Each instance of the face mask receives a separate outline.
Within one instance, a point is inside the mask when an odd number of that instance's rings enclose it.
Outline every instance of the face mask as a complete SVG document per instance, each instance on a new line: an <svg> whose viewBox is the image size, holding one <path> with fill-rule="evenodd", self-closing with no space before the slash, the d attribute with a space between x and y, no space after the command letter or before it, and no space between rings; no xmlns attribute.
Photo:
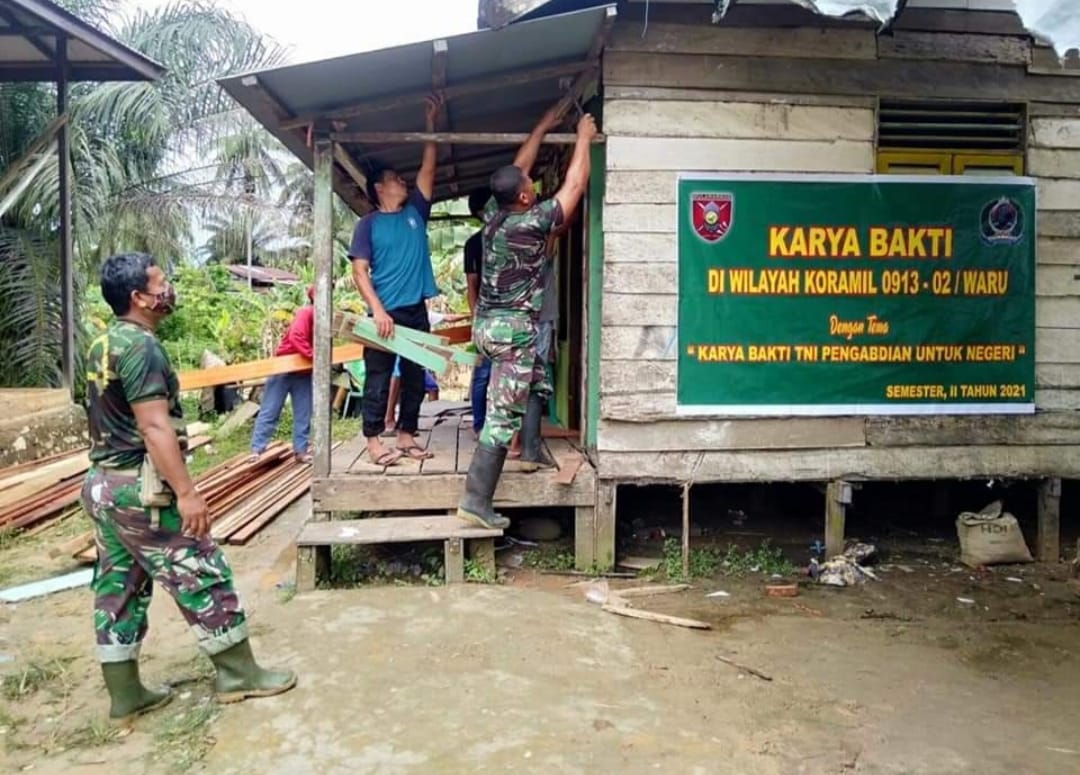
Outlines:
<svg viewBox="0 0 1080 775"><path fill-rule="evenodd" d="M150 309L155 312L165 315L171 314L175 309L177 305L177 294L174 288L171 284L166 284L165 290L160 293L154 295L154 303Z"/></svg>

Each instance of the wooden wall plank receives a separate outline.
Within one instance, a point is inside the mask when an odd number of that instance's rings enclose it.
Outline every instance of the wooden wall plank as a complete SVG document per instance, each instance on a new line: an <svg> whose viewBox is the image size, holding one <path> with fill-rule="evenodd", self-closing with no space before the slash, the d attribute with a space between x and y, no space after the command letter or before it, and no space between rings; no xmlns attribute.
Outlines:
<svg viewBox="0 0 1080 775"><path fill-rule="evenodd" d="M604 263L653 261L659 263L674 264L677 259L676 237L674 233L656 233L634 234L606 230L604 237ZM1078 258L1080 264L1080 241L1073 243L1076 247ZM1055 255L1059 252L1054 245Z"/></svg>
<svg viewBox="0 0 1080 775"><path fill-rule="evenodd" d="M1058 103L1030 102L1028 108L1028 115L1032 118L1036 117L1053 118L1076 118L1080 117L1080 104Z"/></svg>
<svg viewBox="0 0 1080 775"><path fill-rule="evenodd" d="M1036 306L1036 326L1040 328L1073 329L1080 329L1080 296L1064 296L1062 297L1046 297L1037 299Z"/></svg>
<svg viewBox="0 0 1080 775"><path fill-rule="evenodd" d="M1048 211L1057 211L1080 210L1080 180L1056 179L1040 178L1037 182L1039 208Z"/></svg>
<svg viewBox="0 0 1080 775"><path fill-rule="evenodd" d="M742 482L825 481L841 478L854 480L885 479L1033 478L1047 476L1080 477L1080 445L1029 446L975 445L939 447L878 447L780 451L655 452L605 453L599 457L599 477L606 479L653 479L657 481Z"/></svg>
<svg viewBox="0 0 1080 775"><path fill-rule="evenodd" d="M1037 245L1037 259L1039 264L1057 264L1075 266L1080 266L1080 239L1067 239L1039 238ZM624 256L623 260L632 260L630 250L620 251L620 255ZM659 240L653 244L659 247ZM663 254L657 252L658 256Z"/></svg>
<svg viewBox="0 0 1080 775"><path fill-rule="evenodd" d="M614 136L607 139L608 171L623 170L707 170L732 169L757 171L818 172L872 172L875 165L874 147L872 142L841 140L829 142L678 138L639 138Z"/></svg>
<svg viewBox="0 0 1080 775"><path fill-rule="evenodd" d="M691 101L613 100L609 98L604 105L604 131L609 138L613 136L706 138L728 139L829 141L845 139L872 142L875 134L875 114L871 108L848 108L722 101L718 97L711 101Z"/></svg>
<svg viewBox="0 0 1080 775"><path fill-rule="evenodd" d="M1036 405L1040 411L1067 412L1074 412L1080 410L1080 388L1044 389L1036 391Z"/></svg>
<svg viewBox="0 0 1080 775"><path fill-rule="evenodd" d="M1025 68L1013 65L878 59L861 61L854 67L850 61L797 58L755 58L691 54L687 55L612 51L604 55L604 82L613 85L641 85L676 88L689 84L702 88L764 92L804 93L894 97L1072 102L1078 99L1078 80L1069 76L1029 75Z"/></svg>
<svg viewBox="0 0 1080 775"><path fill-rule="evenodd" d="M676 365L675 361L634 360L636 361L610 361L602 362L599 382L601 394L642 394L674 391Z"/></svg>
<svg viewBox="0 0 1080 775"><path fill-rule="evenodd" d="M1080 149L1080 120L1067 118L1034 118L1030 120L1029 145L1038 148L1063 149ZM1077 96L1071 102L1080 102L1080 83L1076 86Z"/></svg>
<svg viewBox="0 0 1080 775"><path fill-rule="evenodd" d="M960 446L986 444L997 445L1022 445L1031 444L1064 445L1075 444L1080 438L1080 414L1057 412L1040 412L1033 415L1005 416L879 417L866 418L865 430L867 443L872 446Z"/></svg>
<svg viewBox="0 0 1080 775"><path fill-rule="evenodd" d="M674 204L661 206L640 204L613 204L604 207L604 227L606 232L639 233L674 233L676 209ZM1080 216L1077 216L1077 232L1075 236L1080 237Z"/></svg>
<svg viewBox="0 0 1080 775"><path fill-rule="evenodd" d="M859 60L876 59L877 47L873 30L864 28L826 28L804 27L791 29L717 26L710 24L687 24L651 22L643 36L641 24L630 21L617 23L606 51L649 52L680 54L722 54L755 57L787 57Z"/></svg>
<svg viewBox="0 0 1080 775"><path fill-rule="evenodd" d="M1076 330L1069 328L1036 328L1036 356L1037 362L1048 363L1080 363L1080 338L1076 334Z"/></svg>
<svg viewBox="0 0 1080 775"><path fill-rule="evenodd" d="M1036 268L1036 292L1039 297L1073 296L1080 295L1080 280L1075 279L1080 274L1080 270L1076 266L1066 265L1039 264Z"/></svg>
<svg viewBox="0 0 1080 775"><path fill-rule="evenodd" d="M1075 239L1080 238L1080 213L1073 211L1052 211L1040 210L1037 214L1037 229L1040 237L1054 237ZM674 210L669 216L674 217Z"/></svg>
<svg viewBox="0 0 1080 775"><path fill-rule="evenodd" d="M1080 386L1080 364L1036 363L1036 385L1040 388L1067 388Z"/></svg>
<svg viewBox="0 0 1080 775"><path fill-rule="evenodd" d="M892 34L878 36L878 56L888 59L912 59L1021 65L1025 67L1031 64L1032 58L1031 42L1029 37L955 33L923 32L896 30ZM723 53L719 52L700 52L705 53Z"/></svg>
<svg viewBox="0 0 1080 775"><path fill-rule="evenodd" d="M603 299L602 317L604 326L674 326L677 321L677 296L673 295L654 296L605 292Z"/></svg>
<svg viewBox="0 0 1080 775"><path fill-rule="evenodd" d="M607 327L602 331L601 346L601 361L616 360L674 360L677 343L675 327L671 326L636 326L634 327Z"/></svg>
<svg viewBox="0 0 1080 775"><path fill-rule="evenodd" d="M689 101L751 103L764 103L774 105L817 106L877 110L877 98L866 96L765 92L707 89L684 87L675 88L633 84L629 85L605 85L604 94L606 100L640 100L652 103L659 103L667 101ZM1048 110L1052 103L1042 103Z"/></svg>
<svg viewBox="0 0 1080 775"><path fill-rule="evenodd" d="M648 424L601 421L598 431L598 448L601 452L666 451L732 449L780 449L862 447L866 444L865 419L857 417L799 418L726 419L693 422L675 421L661 421Z"/></svg>
<svg viewBox="0 0 1080 775"><path fill-rule="evenodd" d="M670 265L662 263L614 263L605 267L603 282L604 291L624 294L671 295L677 292L676 276Z"/></svg>
<svg viewBox="0 0 1080 775"><path fill-rule="evenodd" d="M1080 150L1032 148L1028 149L1026 170L1028 175L1038 177L1075 179L1080 178ZM1055 209L1047 207L1040 202L1044 209ZM1080 210L1080 202L1075 207Z"/></svg>

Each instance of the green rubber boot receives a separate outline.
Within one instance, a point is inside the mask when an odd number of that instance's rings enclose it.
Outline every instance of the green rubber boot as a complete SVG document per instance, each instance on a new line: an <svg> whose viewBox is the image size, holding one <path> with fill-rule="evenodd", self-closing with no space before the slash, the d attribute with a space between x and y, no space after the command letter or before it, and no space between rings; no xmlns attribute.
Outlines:
<svg viewBox="0 0 1080 775"><path fill-rule="evenodd" d="M547 469L556 467L556 463L549 455L543 443L542 436L542 422L545 400L540 394L530 393L520 435L521 449L521 471L528 473L534 472L543 468Z"/></svg>
<svg viewBox="0 0 1080 775"><path fill-rule="evenodd" d="M297 675L292 671L273 671L264 669L257 664L252 653L249 641L246 639L226 650L210 657L216 669L215 688L217 701L225 704L238 702L249 698L266 697L277 695L292 689L297 683Z"/></svg>
<svg viewBox="0 0 1080 775"><path fill-rule="evenodd" d="M123 722L163 706L172 699L171 691L166 687L156 691L147 688L141 683L137 660L123 662L101 663L102 671L111 702L109 716L111 720Z"/></svg>
<svg viewBox="0 0 1080 775"><path fill-rule="evenodd" d="M507 448L480 443L476 448L466 477L465 492L459 504L457 516L466 521L483 528L494 529L504 529L510 526L510 520L494 511L493 506L493 497L507 456Z"/></svg>

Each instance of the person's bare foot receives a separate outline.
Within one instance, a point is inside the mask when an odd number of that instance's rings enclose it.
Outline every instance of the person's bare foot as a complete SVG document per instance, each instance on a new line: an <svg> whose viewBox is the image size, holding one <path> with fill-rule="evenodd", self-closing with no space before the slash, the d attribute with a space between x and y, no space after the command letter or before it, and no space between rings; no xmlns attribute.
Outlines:
<svg viewBox="0 0 1080 775"><path fill-rule="evenodd" d="M377 437L367 439L367 449L369 462L376 465L388 466L396 464L402 455L399 451L386 448Z"/></svg>
<svg viewBox="0 0 1080 775"><path fill-rule="evenodd" d="M397 436L396 451L403 456L406 456L414 460L421 460L428 459L434 456L433 453L417 444L415 434L406 432L398 432Z"/></svg>

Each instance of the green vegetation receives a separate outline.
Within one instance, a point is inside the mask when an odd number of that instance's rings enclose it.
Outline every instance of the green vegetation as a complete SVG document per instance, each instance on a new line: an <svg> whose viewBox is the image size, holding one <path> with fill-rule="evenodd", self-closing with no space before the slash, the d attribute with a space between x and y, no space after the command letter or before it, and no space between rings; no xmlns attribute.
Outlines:
<svg viewBox="0 0 1080 775"><path fill-rule="evenodd" d="M464 576L466 581L476 583L482 583L487 584L497 582L497 575L477 561L466 558L464 561Z"/></svg>
<svg viewBox="0 0 1080 775"><path fill-rule="evenodd" d="M575 558L573 550L562 544L554 543L544 543L524 554L524 566L540 570L567 571L575 568Z"/></svg>
<svg viewBox="0 0 1080 775"><path fill-rule="evenodd" d="M32 660L22 670L5 675L0 682L0 693L8 702L16 702L46 689L58 696L64 696L70 692L71 677L67 668L73 658L52 658L41 660Z"/></svg>
<svg viewBox="0 0 1080 775"><path fill-rule="evenodd" d="M437 586L444 583L442 545L417 548L406 548L402 546L376 548L362 545L336 545L331 547L331 559L328 578L320 583L320 587L337 588L350 588L368 585L418 585ZM383 555L392 555L392 559L388 559Z"/></svg>
<svg viewBox="0 0 1080 775"><path fill-rule="evenodd" d="M185 772L202 760L213 746L215 741L209 732L209 725L220 715L220 707L210 697L204 697L193 705L185 708L179 713L166 717L155 730L154 737L157 756L164 759L174 772Z"/></svg>
<svg viewBox="0 0 1080 775"><path fill-rule="evenodd" d="M756 549L746 551L730 543L725 551L717 547L707 547L691 548L689 560L689 577L684 577L682 569L682 550L680 540L676 538L668 538L665 542L662 569L666 578L672 581L685 581L689 578L708 578L720 573L732 576L742 576L755 573L786 576L794 572L795 568L784 556L781 549L771 546L767 539Z"/></svg>
<svg viewBox="0 0 1080 775"><path fill-rule="evenodd" d="M75 271L78 355L110 316L97 289L97 271L106 256L132 250L152 252L167 267L179 292L180 308L160 331L176 367L195 368L205 348L232 362L269 355L312 278L311 257L313 178L309 170L219 88L219 77L285 64L285 52L240 17L207 0L180 0L122 17L117 0L59 0L62 6L166 67L166 74L158 83L74 83L71 93ZM0 386L59 385L61 326L57 224L59 208L57 168L49 164L8 212L0 218ZM0 83L0 170L19 158L55 115L55 95L51 84ZM444 294L435 304L444 311L461 312L465 307L461 246L477 225L460 220L433 222L429 230L436 279ZM357 216L334 196L335 305L358 310L359 299L349 275L346 251ZM254 263L291 270L301 278L298 286L255 292L230 277L223 265L246 263L249 243ZM436 205L436 214L467 214L464 201Z"/></svg>

